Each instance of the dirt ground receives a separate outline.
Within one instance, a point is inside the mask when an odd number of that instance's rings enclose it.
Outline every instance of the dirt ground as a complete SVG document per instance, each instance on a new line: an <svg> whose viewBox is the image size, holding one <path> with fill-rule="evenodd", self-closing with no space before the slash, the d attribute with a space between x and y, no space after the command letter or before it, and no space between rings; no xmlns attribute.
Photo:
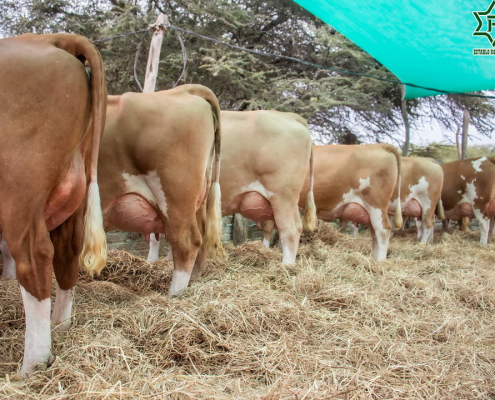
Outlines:
<svg viewBox="0 0 495 400"><path fill-rule="evenodd" d="M260 242L250 242L237 248L228 247L228 258L210 260L201 280L193 282L181 298L166 299L173 265L167 260L149 263L124 251L111 251L107 268L95 281L82 272L77 286L72 327L65 333L53 332L53 351L57 358L51 367L22 381L17 375L22 357L25 319L18 286L15 281L0 280L0 399L215 399L495 399L495 245L479 246L479 232L436 232L434 245L421 245L414 240L414 229L393 233L387 261L378 263L370 259L371 239L368 232L361 232L357 238L340 233L329 224L320 223L316 232L303 234L296 265L282 266L280 249L264 249Z"/></svg>

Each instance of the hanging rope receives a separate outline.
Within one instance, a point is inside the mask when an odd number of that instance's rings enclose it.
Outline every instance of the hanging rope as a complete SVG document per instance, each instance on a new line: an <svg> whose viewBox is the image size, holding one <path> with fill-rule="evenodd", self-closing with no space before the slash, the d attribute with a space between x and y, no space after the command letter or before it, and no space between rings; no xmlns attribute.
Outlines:
<svg viewBox="0 0 495 400"><path fill-rule="evenodd" d="M173 86L174 87L176 87L183 77L185 73L187 65L187 51L181 36L179 32L177 31L175 32L180 44L182 49L183 61L183 69L178 79Z"/></svg>

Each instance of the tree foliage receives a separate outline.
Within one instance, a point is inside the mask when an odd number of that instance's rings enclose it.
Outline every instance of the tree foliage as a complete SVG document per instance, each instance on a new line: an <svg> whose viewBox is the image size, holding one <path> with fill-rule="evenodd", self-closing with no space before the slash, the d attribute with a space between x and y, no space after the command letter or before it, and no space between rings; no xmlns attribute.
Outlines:
<svg viewBox="0 0 495 400"><path fill-rule="evenodd" d="M387 69L344 37L290 0L143 0L85 0L78 2L63 0L5 0L0 6L0 30L5 36L31 32L71 32L84 35L94 40L140 30L155 22L157 15L164 12L172 25L235 45L258 51L298 58L313 63L390 79L395 78ZM180 83L199 83L210 87L220 100L222 108L237 110L270 109L296 112L307 118L316 137L323 143L340 142L353 133L363 142L387 141L394 140L399 146L403 141L403 126L400 108L401 93L397 84L368 78L319 69L293 61L251 54L187 34L181 34L187 50L187 70ZM494 104L486 99L477 99L455 96L438 96L431 98L407 101L411 127L419 126L433 118L438 120L443 129L454 133L464 108L469 107L473 123L481 135L490 135L495 126L493 120ZM133 74L136 52L140 49L136 65L137 75L143 82L151 34L141 33L98 44L105 62L109 93L118 94L128 91L140 91ZM172 88L182 71L183 54L175 32L169 29L163 42L157 90Z"/></svg>

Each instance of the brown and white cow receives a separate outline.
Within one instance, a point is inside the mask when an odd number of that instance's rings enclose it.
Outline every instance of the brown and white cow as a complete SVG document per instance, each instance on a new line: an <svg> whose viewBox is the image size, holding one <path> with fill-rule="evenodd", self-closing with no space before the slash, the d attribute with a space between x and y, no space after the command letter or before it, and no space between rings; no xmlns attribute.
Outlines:
<svg viewBox="0 0 495 400"><path fill-rule="evenodd" d="M460 220L465 217L477 219L481 233L480 240L480 244L487 244L490 235L493 231L494 218L495 212L495 158L485 156L441 164L444 175L444 182L441 196L443 204L446 220Z"/></svg>
<svg viewBox="0 0 495 400"><path fill-rule="evenodd" d="M101 145L99 161L99 176L105 229L117 228L126 231L144 233L149 243L150 233L164 233L172 248L174 259L174 269L169 296L178 295L187 287L199 250L203 246L198 258L202 260L207 250L216 252L221 250L221 222L219 174L220 143L219 101L208 88L198 85L184 85L173 89L150 93L127 93L120 96L109 96L105 131Z"/></svg>
<svg viewBox="0 0 495 400"><path fill-rule="evenodd" d="M440 200L443 183L443 172L441 166L433 159L421 157L401 157L401 179L400 194L402 215L416 220L418 239L423 243L427 243L432 241L433 237L435 217L435 210L439 202L439 211L443 212ZM396 209L395 203L391 201L388 211L391 216L395 213ZM394 199L396 196L396 191L394 191Z"/></svg>
<svg viewBox="0 0 495 400"><path fill-rule="evenodd" d="M14 262L4 264L4 276L13 277L17 275L24 304L26 320L25 348L21 376L27 376L38 366L51 364L50 300L52 276L52 262L58 286L51 321L66 327L70 322L73 295L79 268L79 260L92 273L102 269L106 261L106 240L103 228L97 180L97 161L100 136L104 126L106 95L106 88L102 61L99 53L90 41L80 36L65 34L36 35L29 34L0 40L0 172L0 227L4 251L7 243ZM83 63L87 60L91 68L90 80Z"/></svg>
<svg viewBox="0 0 495 400"><path fill-rule="evenodd" d="M328 221L339 219L371 226L372 242L372 257L379 261L386 259L391 226L388 214L388 206L396 185L400 184L400 157L397 151L393 146L386 144L375 144L371 145L337 145L313 146L314 168L314 197L318 218ZM310 178L308 173L299 201L300 205L305 203L310 184ZM396 200L397 205L396 216L396 226L401 227L402 221L399 194ZM265 239L269 240L268 234L271 234L270 226L266 223Z"/></svg>
<svg viewBox="0 0 495 400"><path fill-rule="evenodd" d="M297 114L277 111L259 110L261 111L222 111L222 150L221 155L222 171L220 177L220 183L222 194L222 216L238 213L260 225L262 221L274 220L279 230L283 253L282 262L287 264L295 262L302 226L298 205L299 195L304 182L311 156L311 136L305 120ZM306 207L304 224L307 229L314 229L316 218L313 196L311 190L307 202L302 205ZM158 245L150 248L150 259L158 259Z"/></svg>

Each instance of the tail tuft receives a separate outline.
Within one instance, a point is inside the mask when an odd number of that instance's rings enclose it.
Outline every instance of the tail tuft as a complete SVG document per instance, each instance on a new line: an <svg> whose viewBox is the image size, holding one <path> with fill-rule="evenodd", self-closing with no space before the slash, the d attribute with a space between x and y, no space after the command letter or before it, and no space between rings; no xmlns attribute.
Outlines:
<svg viewBox="0 0 495 400"><path fill-rule="evenodd" d="M307 197L305 208L305 213L303 221L303 226L305 230L313 231L316 227L317 217L313 191L309 191Z"/></svg>
<svg viewBox="0 0 495 400"><path fill-rule="evenodd" d="M442 200L440 199L437 204L437 215L440 220L445 220L445 215L444 211L443 204Z"/></svg>
<svg viewBox="0 0 495 400"><path fill-rule="evenodd" d="M396 200L396 204L395 221L395 225L396 229L400 229L403 225L403 221L401 207L400 198L399 196Z"/></svg>
<svg viewBox="0 0 495 400"><path fill-rule="evenodd" d="M221 239L222 231L221 193L219 182L213 182L207 199L207 209L205 233L205 247L209 254L219 257L226 255L223 247Z"/></svg>
<svg viewBox="0 0 495 400"><path fill-rule="evenodd" d="M91 182L89 186L87 201L87 207L84 222L84 231L83 248L79 259L81 264L92 277L95 272L99 274L106 264L107 258L107 245L105 232L103 226L103 219L100 200L99 190L97 182Z"/></svg>

